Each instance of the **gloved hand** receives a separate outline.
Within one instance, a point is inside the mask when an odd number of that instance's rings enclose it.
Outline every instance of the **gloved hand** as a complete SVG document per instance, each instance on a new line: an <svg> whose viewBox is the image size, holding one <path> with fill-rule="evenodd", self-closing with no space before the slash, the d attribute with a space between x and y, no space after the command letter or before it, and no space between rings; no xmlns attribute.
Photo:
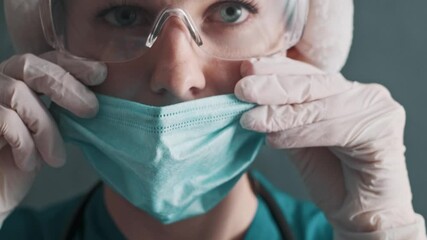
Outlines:
<svg viewBox="0 0 427 240"><path fill-rule="evenodd" d="M244 78L236 85L235 92L238 98L244 101L259 104L260 106L244 114L241 119L242 126L247 129L267 134L267 143L273 147L280 149L289 149L293 162L299 171L314 201L323 211L334 228L336 239L397 239L408 240L425 239L425 231L422 217L414 213L412 205L412 196L405 162L403 136L405 121L405 112L402 106L393 100L386 88L377 84L363 84L346 80L341 74L327 74L307 64L283 57L278 56L270 58L253 59L242 64L241 73Z"/></svg>
<svg viewBox="0 0 427 240"><path fill-rule="evenodd" d="M54 102L81 117L90 117L96 115L98 108L98 102L94 94L85 85L98 85L106 78L107 70L104 64L73 59L55 51L44 54L40 57L31 54L17 55L0 64L0 226L11 211L16 207L26 194L31 185L38 170L43 162L54 167L62 166L65 162L65 152L63 142L55 123L37 93L45 94Z"/></svg>

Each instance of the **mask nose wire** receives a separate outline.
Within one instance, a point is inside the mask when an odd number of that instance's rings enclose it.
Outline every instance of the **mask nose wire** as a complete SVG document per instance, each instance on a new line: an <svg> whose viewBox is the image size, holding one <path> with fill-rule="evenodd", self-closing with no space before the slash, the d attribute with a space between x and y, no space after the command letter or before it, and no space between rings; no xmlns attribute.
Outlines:
<svg viewBox="0 0 427 240"><path fill-rule="evenodd" d="M181 19L184 23L190 33L191 36L196 43L199 47L203 45L203 42L191 17L183 9L177 8L167 9L163 10L157 18L150 34L147 39L146 43L146 47L150 48L153 46L161 32L165 23L166 23L169 18L173 17L177 17Z"/></svg>

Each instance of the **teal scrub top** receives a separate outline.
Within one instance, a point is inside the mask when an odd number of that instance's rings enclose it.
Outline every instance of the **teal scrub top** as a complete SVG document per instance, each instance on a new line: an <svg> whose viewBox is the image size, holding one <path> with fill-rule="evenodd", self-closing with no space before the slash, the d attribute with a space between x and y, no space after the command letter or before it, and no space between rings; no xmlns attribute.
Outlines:
<svg viewBox="0 0 427 240"><path fill-rule="evenodd" d="M0 232L0 240L61 240L65 230L68 226L75 211L82 200L83 196L80 196L62 203L57 204L41 211L32 210L27 208L19 208L12 213L6 220ZM258 172L253 172L253 176L270 192L278 204L291 229L295 239L300 240L332 240L333 236L332 228L327 221L323 213L311 203L297 200L282 192L274 186L263 176ZM89 201L84 213L83 228L76 234L80 240L120 240L125 239L113 221L106 208L103 198L103 188L99 188ZM281 239L279 229L270 211L265 202L262 198L258 197L258 207L254 218L245 236L244 240L258 240L262 239L275 240Z"/></svg>

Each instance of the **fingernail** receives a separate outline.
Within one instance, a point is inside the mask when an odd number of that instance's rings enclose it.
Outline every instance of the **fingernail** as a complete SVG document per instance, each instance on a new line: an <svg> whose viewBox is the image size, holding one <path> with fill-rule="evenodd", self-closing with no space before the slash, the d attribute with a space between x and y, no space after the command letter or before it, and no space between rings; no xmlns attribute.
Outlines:
<svg viewBox="0 0 427 240"><path fill-rule="evenodd" d="M247 77L243 80L242 80L236 85L235 90L235 94L238 99L242 101L248 102L252 99L251 98L250 88L248 88L248 82L250 77Z"/></svg>
<svg viewBox="0 0 427 240"><path fill-rule="evenodd" d="M244 101L243 96L243 91L241 85L241 84L242 83L238 82L235 87L234 92L235 96L240 100Z"/></svg>
<svg viewBox="0 0 427 240"><path fill-rule="evenodd" d="M242 61L241 70L241 76L245 77L246 76L250 75L250 70L249 70L251 67L252 66L252 62L248 61L244 61L243 63Z"/></svg>
<svg viewBox="0 0 427 240"><path fill-rule="evenodd" d="M99 103L97 98L92 92L88 92L91 90L88 90L87 94L85 94L87 97L85 103L86 107L83 109L82 107L82 112L78 114L79 117L86 118L91 118L95 116L98 112L99 108Z"/></svg>
<svg viewBox="0 0 427 240"><path fill-rule="evenodd" d="M94 65L94 68L90 77L91 86L92 85L98 85L105 81L106 77L107 79L108 71L107 66L103 63L99 63L99 62Z"/></svg>
<svg viewBox="0 0 427 240"><path fill-rule="evenodd" d="M255 130L255 120L248 114L243 114L240 120L240 125L241 123L242 128L249 130Z"/></svg>

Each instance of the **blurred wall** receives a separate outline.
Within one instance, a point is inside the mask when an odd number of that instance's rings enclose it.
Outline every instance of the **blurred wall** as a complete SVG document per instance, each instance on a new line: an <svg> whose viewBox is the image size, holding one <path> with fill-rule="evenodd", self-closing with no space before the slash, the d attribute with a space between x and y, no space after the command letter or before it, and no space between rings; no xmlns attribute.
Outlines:
<svg viewBox="0 0 427 240"><path fill-rule="evenodd" d="M427 217L427 192L426 188L427 176L424 172L427 168L426 155L424 151L427 147L427 115L426 105L427 73L427 0L358 0L355 4L355 37L349 60L343 72L348 79L363 82L378 82L388 87L395 98L407 109L407 123L405 139L407 150L407 161L414 197L414 204L416 211ZM60 169L53 169L47 168L43 170L23 204L39 207L64 199L87 190L97 179L95 173L82 158L81 153L76 149L71 147L67 165ZM281 152L264 149L254 165L259 169L281 188L301 198L306 198L307 195L295 170ZM0 60L5 59L12 54L12 48L6 32L3 11L1 11L0 30Z"/></svg>

